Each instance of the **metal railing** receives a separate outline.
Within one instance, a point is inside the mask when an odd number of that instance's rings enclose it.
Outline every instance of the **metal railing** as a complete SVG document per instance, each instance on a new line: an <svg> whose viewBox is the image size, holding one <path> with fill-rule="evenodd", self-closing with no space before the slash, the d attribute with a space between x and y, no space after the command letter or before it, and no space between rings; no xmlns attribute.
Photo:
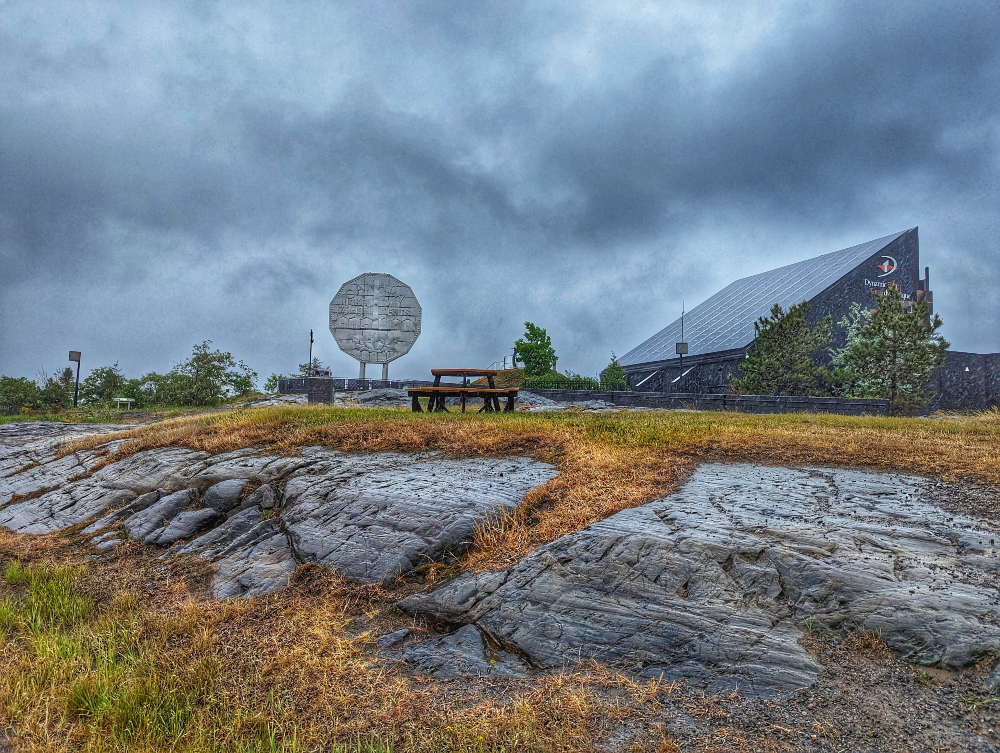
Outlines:
<svg viewBox="0 0 1000 753"><path fill-rule="evenodd" d="M533 378L525 379L521 388L527 390L538 389L601 391L631 391L625 382L610 382L588 377L574 377L561 380Z"/></svg>
<svg viewBox="0 0 1000 753"><path fill-rule="evenodd" d="M410 387L431 386L434 382L418 380L386 380L347 378L337 378L331 377L334 391L364 391L378 389L403 389ZM278 394L307 394L309 390L309 378L302 377L278 380Z"/></svg>

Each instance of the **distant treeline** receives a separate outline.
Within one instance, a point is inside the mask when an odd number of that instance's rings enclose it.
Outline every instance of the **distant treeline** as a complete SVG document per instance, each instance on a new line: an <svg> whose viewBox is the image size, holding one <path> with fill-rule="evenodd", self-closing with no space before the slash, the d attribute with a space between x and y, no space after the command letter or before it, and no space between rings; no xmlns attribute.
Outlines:
<svg viewBox="0 0 1000 753"><path fill-rule="evenodd" d="M231 353L210 349L211 341L206 341L193 347L192 355L164 374L150 372L138 378L128 378L117 364L94 368L80 384L78 402L87 407L110 407L114 398L132 398L136 408L215 405L231 397L256 393L257 374L241 361L236 361ZM0 414L13 415L27 411L58 413L72 407L75 384L75 372L70 368L66 368L51 376L42 371L37 380L0 376Z"/></svg>

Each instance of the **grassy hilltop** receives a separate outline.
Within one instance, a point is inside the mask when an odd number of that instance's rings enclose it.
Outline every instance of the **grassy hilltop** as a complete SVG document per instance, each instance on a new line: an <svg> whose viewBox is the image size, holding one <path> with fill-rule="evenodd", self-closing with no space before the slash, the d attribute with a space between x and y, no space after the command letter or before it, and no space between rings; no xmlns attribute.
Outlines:
<svg viewBox="0 0 1000 753"><path fill-rule="evenodd" d="M676 742L656 732L658 717L685 713L701 723L692 750L797 750L805 739L839 740L838 722L812 715L761 730L740 727L761 701L690 696L678 683L630 678L591 664L536 680L445 682L411 675L387 661L378 662L374 636L412 624L392 603L461 570L504 568L540 544L678 487L697 462L720 459L780 464L820 464L926 474L944 479L1000 484L1000 416L995 412L965 418L919 419L677 412L614 413L418 414L392 409L349 409L301 406L248 409L181 417L67 444L61 454L124 440L102 463L155 447L182 446L217 453L251 446L282 454L318 444L353 452L432 450L455 456L525 455L555 463L561 474L529 494L516 513L478 528L471 550L455 564L433 563L387 587L351 584L324 568L301 567L290 589L255 601L219 602L204 595L207 573L195 565L156 560L136 541L95 559L78 533L18 537L0 531L0 750L195 751L591 751L614 724L632 729L636 750L680 751ZM848 673L858 663L907 678L913 673L893 660L876 635L858 635L823 661ZM918 696L930 680L916 678L904 690ZM997 515L997 507L972 512Z"/></svg>

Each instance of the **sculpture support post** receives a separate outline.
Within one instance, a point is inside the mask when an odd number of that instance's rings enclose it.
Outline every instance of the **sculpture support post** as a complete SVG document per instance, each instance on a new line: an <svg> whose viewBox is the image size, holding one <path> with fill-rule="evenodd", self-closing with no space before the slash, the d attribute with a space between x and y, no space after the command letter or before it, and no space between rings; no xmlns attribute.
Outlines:
<svg viewBox="0 0 1000 753"><path fill-rule="evenodd" d="M364 361L360 361L360 366L359 379L366 379L366 364Z"/></svg>
<svg viewBox="0 0 1000 753"><path fill-rule="evenodd" d="M384 362L382 366L382 381L389 381L388 372L388 362Z"/></svg>

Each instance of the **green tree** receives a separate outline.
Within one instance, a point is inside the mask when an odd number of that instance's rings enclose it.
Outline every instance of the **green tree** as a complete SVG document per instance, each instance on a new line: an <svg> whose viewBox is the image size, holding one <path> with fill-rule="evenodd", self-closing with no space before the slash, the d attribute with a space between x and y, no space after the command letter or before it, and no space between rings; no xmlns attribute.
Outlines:
<svg viewBox="0 0 1000 753"><path fill-rule="evenodd" d="M264 384L263 391L267 394L272 394L278 392L278 381L290 378L286 375L276 373L272 373L267 379Z"/></svg>
<svg viewBox="0 0 1000 753"><path fill-rule="evenodd" d="M860 329L846 348L834 357L851 373L856 396L888 399L893 414L914 414L931 398L923 389L933 369L944 362L949 344L937 331L943 323L938 315L931 316L927 305L923 303L908 306L898 285L890 285L883 293L877 294L877 308L873 317Z"/></svg>
<svg viewBox="0 0 1000 753"><path fill-rule="evenodd" d="M829 394L822 386L828 381L828 370L814 359L826 349L832 336L832 317L827 315L813 328L808 327L807 318L812 307L807 300L791 306L786 312L779 304L774 304L769 315L755 321L755 341L741 365L742 377L731 381L732 388L739 393L767 395L806 395Z"/></svg>
<svg viewBox="0 0 1000 753"><path fill-rule="evenodd" d="M93 369L81 383L79 397L82 402L90 404L110 403L113 398L124 396L120 393L128 381L116 362L113 366L100 367Z"/></svg>
<svg viewBox="0 0 1000 753"><path fill-rule="evenodd" d="M183 387L177 397L183 401L175 404L190 405L205 405L216 404L225 397L250 394L256 390L257 374L241 361L237 362L230 353L219 350L211 351L209 347L213 341L207 340L193 347L192 355L186 360L176 365L170 375L169 385L173 388ZM177 377L187 377L189 381Z"/></svg>
<svg viewBox="0 0 1000 753"><path fill-rule="evenodd" d="M43 375L44 382L40 387L40 401L43 408L52 413L57 413L72 406L73 392L73 384L66 385L56 378L48 377Z"/></svg>
<svg viewBox="0 0 1000 753"><path fill-rule="evenodd" d="M614 352L612 351L610 363L606 369L603 377L601 380L601 388L607 390L624 390L628 389L626 376L624 368L618 362Z"/></svg>
<svg viewBox="0 0 1000 753"><path fill-rule="evenodd" d="M0 376L0 414L7 415L17 415L23 407L31 409L41 407L41 391L36 382L25 377L17 378L5 376Z"/></svg>
<svg viewBox="0 0 1000 753"><path fill-rule="evenodd" d="M845 347L831 353L831 367L829 379L831 391L838 395L849 397L863 396L869 392L869 387L865 383L863 375L856 372L847 366L845 360L846 354L860 339L860 333L871 320L871 312L857 302L853 302L848 312L837 324L844 331Z"/></svg>
<svg viewBox="0 0 1000 753"><path fill-rule="evenodd" d="M523 362L526 377L543 377L552 371L556 357L551 344L551 340L544 329L537 326L530 322L525 322L526 331L523 337L514 342L515 358Z"/></svg>

